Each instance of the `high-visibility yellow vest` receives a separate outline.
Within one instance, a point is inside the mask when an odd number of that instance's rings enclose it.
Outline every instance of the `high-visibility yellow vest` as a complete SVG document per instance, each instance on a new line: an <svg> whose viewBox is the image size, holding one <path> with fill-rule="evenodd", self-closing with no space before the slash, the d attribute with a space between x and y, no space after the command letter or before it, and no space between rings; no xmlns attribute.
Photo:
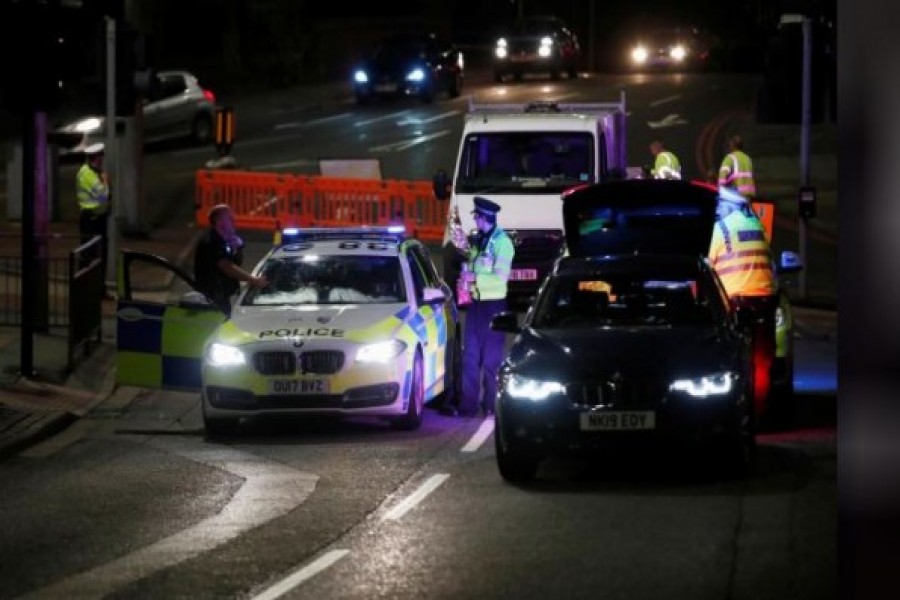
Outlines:
<svg viewBox="0 0 900 600"><path fill-rule="evenodd" d="M660 151L656 156L654 168L652 169L651 173L654 178L665 179L681 179L681 167L680 162L676 155L669 151Z"/></svg>
<svg viewBox="0 0 900 600"><path fill-rule="evenodd" d="M76 195L80 210L91 210L101 213L106 212L109 207L109 191L107 186L99 174L88 164L82 165L77 173L77 186Z"/></svg>
<svg viewBox="0 0 900 600"><path fill-rule="evenodd" d="M475 244L470 248L468 254L468 262L470 269L475 275L475 282L473 288L473 300L494 300L506 298L507 292L507 284L515 251L512 241L507 233L496 225L482 252Z"/></svg>
<svg viewBox="0 0 900 600"><path fill-rule="evenodd" d="M709 255L709 260L722 282L729 297L740 296L762 296L776 294L776 288L769 245L767 241L764 228L755 214L749 216L737 210L717 221L714 230Z"/></svg>
<svg viewBox="0 0 900 600"><path fill-rule="evenodd" d="M723 160L720 167L718 185L724 187L729 187L734 189L743 196L750 198L756 195L755 181L754 180L752 162L749 156L742 151L736 150L726 155Z"/></svg>

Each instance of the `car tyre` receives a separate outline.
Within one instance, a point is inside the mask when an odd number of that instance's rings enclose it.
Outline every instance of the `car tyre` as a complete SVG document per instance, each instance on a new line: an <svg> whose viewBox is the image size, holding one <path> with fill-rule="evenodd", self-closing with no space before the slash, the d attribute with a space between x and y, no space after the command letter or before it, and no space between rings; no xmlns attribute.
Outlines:
<svg viewBox="0 0 900 600"><path fill-rule="evenodd" d="M192 138L196 144L205 144L211 142L213 137L213 127L212 118L209 114L201 113L194 118L191 131Z"/></svg>
<svg viewBox="0 0 900 600"><path fill-rule="evenodd" d="M539 458L516 451L509 447L505 447L500 438L499 432L495 431L494 437L495 441L495 451L498 470L502 478L506 481L512 483L526 483L531 481L535 478L539 464Z"/></svg>
<svg viewBox="0 0 900 600"><path fill-rule="evenodd" d="M494 81L497 83L502 83L504 80L505 75L503 72L499 71L495 71L494 76Z"/></svg>
<svg viewBox="0 0 900 600"><path fill-rule="evenodd" d="M409 399L406 413L402 416L392 421L392 425L397 429L404 430L414 430L419 428L423 419L424 397L423 363L421 354L417 352L414 361L412 372L412 379L410 385Z"/></svg>

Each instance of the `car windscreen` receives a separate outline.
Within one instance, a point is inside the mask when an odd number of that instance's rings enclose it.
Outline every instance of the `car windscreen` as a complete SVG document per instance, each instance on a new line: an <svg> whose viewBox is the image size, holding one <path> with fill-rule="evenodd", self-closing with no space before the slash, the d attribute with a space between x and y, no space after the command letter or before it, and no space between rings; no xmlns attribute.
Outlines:
<svg viewBox="0 0 900 600"><path fill-rule="evenodd" d="M489 188L492 193L542 193L560 192L573 186L595 181L592 135L587 132L539 131L469 134L465 140L456 180L457 193L475 193Z"/></svg>
<svg viewBox="0 0 900 600"><path fill-rule="evenodd" d="M661 273L657 274L574 275L557 276L550 279L535 308L533 326L539 328L575 328L615 326L706 326L714 323L716 312L713 307L716 299L710 295L711 289L696 278L673 277Z"/></svg>
<svg viewBox="0 0 900 600"><path fill-rule="evenodd" d="M241 302L245 306L316 304L373 304L406 302L406 291L399 261L396 256L373 256L351 255L331 256L306 255L271 258L262 266L262 273L270 283L265 288L250 290Z"/></svg>

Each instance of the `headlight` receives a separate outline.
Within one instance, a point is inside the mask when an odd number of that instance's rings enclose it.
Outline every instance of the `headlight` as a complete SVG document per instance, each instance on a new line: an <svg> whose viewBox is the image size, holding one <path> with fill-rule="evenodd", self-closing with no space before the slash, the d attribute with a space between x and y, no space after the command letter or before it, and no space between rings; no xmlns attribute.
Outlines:
<svg viewBox="0 0 900 600"><path fill-rule="evenodd" d="M407 346L404 342L397 340L390 340L388 341L369 344L360 348L357 354L356 360L360 362L381 363L385 363L395 358L404 352Z"/></svg>
<svg viewBox="0 0 900 600"><path fill-rule="evenodd" d="M510 375L505 381L505 388L507 393L510 397L530 400L535 401L541 401L554 394L561 394L565 392L565 388L560 382L554 381L540 380L528 378L517 375Z"/></svg>
<svg viewBox="0 0 900 600"><path fill-rule="evenodd" d="M506 40L501 38L497 42L495 49L495 57L502 59L507 58L508 52Z"/></svg>
<svg viewBox="0 0 900 600"><path fill-rule="evenodd" d="M357 83L361 83L363 84L368 83L368 77L365 71L361 70L357 70L354 74L354 81Z"/></svg>
<svg viewBox="0 0 900 600"><path fill-rule="evenodd" d="M687 52L684 46L680 45L676 45L670 49L670 57L675 60L679 61L683 60L686 56Z"/></svg>
<svg viewBox="0 0 900 600"><path fill-rule="evenodd" d="M737 378L736 374L730 372L722 372L696 378L679 379L672 382L669 387L669 391L676 391L685 392L694 397L705 397L715 395L722 395L730 393Z"/></svg>
<svg viewBox="0 0 900 600"><path fill-rule="evenodd" d="M499 38L496 43L496 48L507 48L507 41L503 38Z"/></svg>
<svg viewBox="0 0 900 600"><path fill-rule="evenodd" d="M207 358L209 365L216 367L227 367L244 365L246 361L244 353L236 347L219 343L212 343L208 349Z"/></svg>
<svg viewBox="0 0 900 600"><path fill-rule="evenodd" d="M552 45L552 39L548 36L546 36L541 39L540 44L543 47L548 47Z"/></svg>
<svg viewBox="0 0 900 600"><path fill-rule="evenodd" d="M95 117L90 117L76 123L74 127L75 131L82 133L90 133L95 131L101 128L101 120Z"/></svg>
<svg viewBox="0 0 900 600"><path fill-rule="evenodd" d="M415 68L407 74L406 79L409 81L420 82L425 79L425 71L420 68Z"/></svg>
<svg viewBox="0 0 900 600"><path fill-rule="evenodd" d="M642 46L638 46L633 49L631 55L633 61L637 63L644 63L648 57L648 53L646 48Z"/></svg>
<svg viewBox="0 0 900 600"><path fill-rule="evenodd" d="M538 55L545 58L550 57L552 53L552 49L550 46L542 44L538 50Z"/></svg>

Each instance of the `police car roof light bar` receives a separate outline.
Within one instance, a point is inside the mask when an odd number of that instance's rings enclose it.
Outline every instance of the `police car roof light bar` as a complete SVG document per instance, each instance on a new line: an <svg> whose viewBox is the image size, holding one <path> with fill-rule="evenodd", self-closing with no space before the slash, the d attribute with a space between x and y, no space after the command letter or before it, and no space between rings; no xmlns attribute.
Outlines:
<svg viewBox="0 0 900 600"><path fill-rule="evenodd" d="M286 228L282 231L281 243L286 244L299 241L326 240L370 240L399 242L405 239L405 227L396 225L390 226L360 227L326 228Z"/></svg>

